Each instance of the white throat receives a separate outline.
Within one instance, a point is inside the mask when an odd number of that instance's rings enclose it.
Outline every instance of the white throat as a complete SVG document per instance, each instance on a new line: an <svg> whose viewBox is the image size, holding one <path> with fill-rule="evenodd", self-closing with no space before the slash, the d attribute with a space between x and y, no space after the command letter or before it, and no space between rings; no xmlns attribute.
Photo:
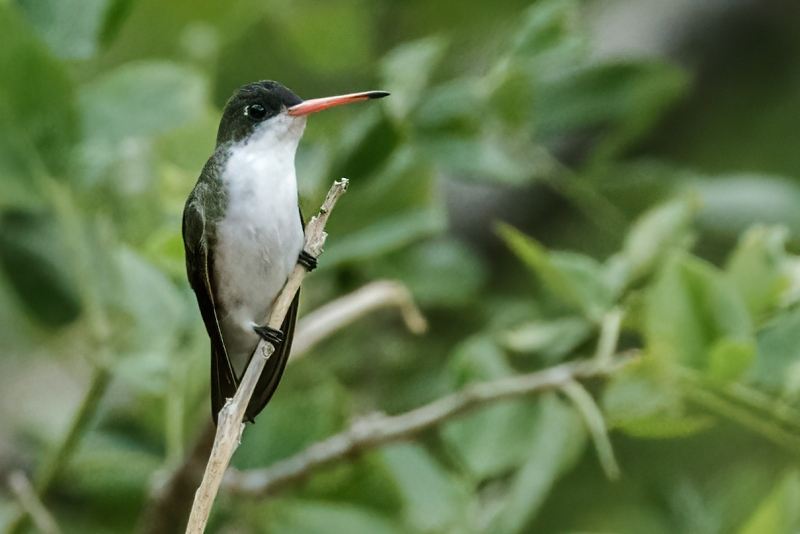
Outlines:
<svg viewBox="0 0 800 534"><path fill-rule="evenodd" d="M218 298L225 315L219 318L226 348L238 375L258 342L258 337L252 329L254 325L265 324L275 299L295 265L303 244L303 232L299 212L295 165L295 153L305 125L305 118L294 118L282 113L261 124L247 140L232 145L222 175L227 194L227 209L218 229L214 266L218 288Z"/></svg>

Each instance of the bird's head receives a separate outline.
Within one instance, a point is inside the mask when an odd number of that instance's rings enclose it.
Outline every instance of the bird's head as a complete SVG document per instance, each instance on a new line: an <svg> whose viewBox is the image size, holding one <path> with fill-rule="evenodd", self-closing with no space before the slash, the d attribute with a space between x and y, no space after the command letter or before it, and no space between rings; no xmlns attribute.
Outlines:
<svg viewBox="0 0 800 534"><path fill-rule="evenodd" d="M290 90L278 82L270 81L261 81L246 85L237 90L227 103L224 109L217 136L217 145L240 142L262 129L273 128L278 135L295 133L299 140L307 115L335 106L388 96L389 92L373 91L315 99L304 101Z"/></svg>

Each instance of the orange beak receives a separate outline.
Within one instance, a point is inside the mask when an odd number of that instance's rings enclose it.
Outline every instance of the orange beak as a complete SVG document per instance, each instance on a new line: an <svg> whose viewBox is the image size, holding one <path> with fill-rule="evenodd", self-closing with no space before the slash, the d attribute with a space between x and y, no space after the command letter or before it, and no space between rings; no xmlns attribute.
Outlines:
<svg viewBox="0 0 800 534"><path fill-rule="evenodd" d="M332 107L357 102L387 97L390 93L383 91L368 91L365 92L329 97L307 100L288 109L287 112L290 116L297 117L306 115L320 111Z"/></svg>

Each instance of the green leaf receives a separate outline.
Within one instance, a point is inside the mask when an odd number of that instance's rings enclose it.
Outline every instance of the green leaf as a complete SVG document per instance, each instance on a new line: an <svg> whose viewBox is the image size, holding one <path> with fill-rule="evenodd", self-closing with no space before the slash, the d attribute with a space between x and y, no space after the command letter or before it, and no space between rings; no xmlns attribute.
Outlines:
<svg viewBox="0 0 800 534"><path fill-rule="evenodd" d="M752 379L756 384L774 391L780 391L792 376L791 370L795 367L800 353L800 308L796 308L775 318L757 334L757 350Z"/></svg>
<svg viewBox="0 0 800 534"><path fill-rule="evenodd" d="M146 136L168 131L186 124L201 117L206 105L206 82L202 75L193 69L166 61L143 61L127 64L107 73L81 88L80 101L87 136L93 140L119 141L129 136Z"/></svg>
<svg viewBox="0 0 800 534"><path fill-rule="evenodd" d="M461 521L465 513L465 496L450 475L439 466L422 446L411 444L402 444L385 448L382 453L383 459L392 474L405 501L404 513L407 523L420 532L443 532L456 523Z"/></svg>
<svg viewBox="0 0 800 534"><path fill-rule="evenodd" d="M608 128L610 135L601 147L606 156L613 154L648 132L669 106L685 92L689 79L685 71L669 64L648 60L631 61L612 63L591 64L582 68L567 71L557 78L541 85L536 111L536 123L543 135L583 128L598 127Z"/></svg>
<svg viewBox="0 0 800 534"><path fill-rule="evenodd" d="M70 77L63 67L50 54L46 48L32 33L11 3L1 3L0 8L0 108L0 129L8 131L3 135L13 135L17 140L17 145L25 148L27 158L40 159L51 174L60 175L68 168L70 152L78 137L78 118L73 85Z"/></svg>
<svg viewBox="0 0 800 534"><path fill-rule="evenodd" d="M281 384L280 391L270 402L269 409L264 411L258 418L257 424L248 429L247 439L243 440L234 459L234 465L240 469L263 467L271 463L288 457L299 452L316 441L320 441L339 431L344 423L345 408L348 396L346 391L340 385L330 378L323 380L308 380L308 371L296 366L291 374L287 373ZM323 487L316 490L323 491Z"/></svg>
<svg viewBox="0 0 800 534"><path fill-rule="evenodd" d="M685 248L690 241L690 224L697 209L693 202L687 199L679 199L665 203L646 212L632 226L625 239L622 251L608 260L607 265L615 282L614 284L619 290L651 273L673 248Z"/></svg>
<svg viewBox="0 0 800 534"><path fill-rule="evenodd" d="M528 183L535 175L535 166L529 161L530 147L524 147L515 151L514 140L494 138L474 139L438 136L425 136L420 143L421 147L441 170L449 175L473 179L489 179L502 183L518 185Z"/></svg>
<svg viewBox="0 0 800 534"><path fill-rule="evenodd" d="M567 317L550 321L536 321L525 324L503 334L502 339L504 346L513 351L538 354L549 363L555 363L572 352L575 348L586 340L592 332L592 327L585 319L577 317Z"/></svg>
<svg viewBox="0 0 800 534"><path fill-rule="evenodd" d="M800 507L800 477L796 470L791 470L778 482L774 488L737 532L737 534L791 534L800 528L800 516L797 511Z"/></svg>
<svg viewBox="0 0 800 534"><path fill-rule="evenodd" d="M632 366L613 376L603 392L602 399L602 407L609 427L617 429L635 437L657 439L686 437L706 429L714 423L711 417L685 415L685 408L680 389L660 367L645 356L642 363Z"/></svg>
<svg viewBox="0 0 800 534"><path fill-rule="evenodd" d="M684 438L708 429L714 424L713 418L701 416L677 416L656 415L639 419L631 419L617 423L618 429L633 437L651 439Z"/></svg>
<svg viewBox="0 0 800 534"><path fill-rule="evenodd" d="M709 351L714 343L723 337L744 341L752 339L753 326L745 304L738 292L721 272L709 264L684 254L676 253L663 266L653 286L649 289L645 307L645 334L648 353L657 358L662 358L698 368L705 368Z"/></svg>
<svg viewBox="0 0 800 534"><path fill-rule="evenodd" d="M540 405L540 419L529 451L529 459L514 476L503 506L499 513L490 524L488 531L494 534L511 534L520 532L537 513L557 480L575 465L579 459L586 443L586 431L581 418L575 410L551 393L542 398Z"/></svg>
<svg viewBox="0 0 800 534"><path fill-rule="evenodd" d="M478 84L471 80L461 78L436 86L427 91L412 115L411 120L418 129L440 136L446 133L451 135L475 133L480 127L480 122L483 118L485 102Z"/></svg>
<svg viewBox="0 0 800 534"><path fill-rule="evenodd" d="M525 11L522 28L518 32L514 40L514 49L516 54L529 57L557 47L575 34L580 20L579 3L574 0L551 0L544 2L537 2Z"/></svg>
<svg viewBox="0 0 800 534"><path fill-rule="evenodd" d="M432 37L400 45L384 57L381 67L382 76L386 89L393 94L387 103L387 108L396 119L404 119L417 104L423 91L429 83L429 79L444 54L447 43L444 39Z"/></svg>
<svg viewBox="0 0 800 534"><path fill-rule="evenodd" d="M17 0L34 27L49 46L54 55L67 59L88 59L95 53L108 6L108 0Z"/></svg>
<svg viewBox="0 0 800 534"><path fill-rule="evenodd" d="M47 214L16 210L7 210L0 217L0 264L7 280L25 307L37 320L50 327L64 326L77 319L81 312L82 304L76 285L75 274L72 270L72 262L63 245L63 236L54 217Z"/></svg>
<svg viewBox="0 0 800 534"><path fill-rule="evenodd" d="M82 180L91 186L105 178L114 189L130 197L134 194L154 193L155 183L152 172L153 144L151 137L169 131L205 117L206 105L206 82L202 75L193 69L166 61L140 61L126 64L106 73L80 89L80 101L86 140L82 147ZM125 201L117 210L122 217L136 207L141 210L152 207L152 200L133 206ZM152 213L143 221L139 219L134 229L156 215Z"/></svg>
<svg viewBox="0 0 800 534"><path fill-rule="evenodd" d="M777 308L782 297L791 283L784 269L787 265L787 254L784 247L789 234L784 227L769 227L762 225L756 225L741 236L738 244L727 262L726 270L730 278L742 295L752 317L759 318Z"/></svg>
<svg viewBox="0 0 800 534"><path fill-rule="evenodd" d="M481 258L470 247L455 239L435 239L416 244L387 256L369 269L372 278L388 278L401 280L412 293L416 302L422 306L438 306L455 307L466 304L475 298L485 281L487 273Z"/></svg>
<svg viewBox="0 0 800 534"><path fill-rule="evenodd" d="M516 400L494 404L467 415L448 422L442 427L442 437L452 450L461 460L478 481L495 476L523 463L527 457L531 437L537 421L534 400ZM462 387L470 382L494 380L515 374L503 353L488 336L473 336L457 346L451 358L450 367L454 377L456 387Z"/></svg>
<svg viewBox="0 0 800 534"><path fill-rule="evenodd" d="M595 322L599 321L603 313L612 305L612 295L610 289L605 283L603 270L597 262L587 256L564 252L549 252L540 244L507 224L499 223L497 229L500 236L514 253L535 273L541 278L543 284L566 303L581 311L588 320Z"/></svg>
<svg viewBox="0 0 800 534"><path fill-rule="evenodd" d="M162 459L139 445L122 437L106 434L92 434L84 438L79 449L69 463L59 486L74 498L91 499L96 506L113 507L119 511L134 512L139 509L146 493L145 489L153 473L162 466Z"/></svg>
<svg viewBox="0 0 800 534"><path fill-rule="evenodd" d="M331 267L344 263L358 261L377 256L398 249L424 237L434 235L444 230L446 223L445 214L437 207L416 210L384 219L369 226L362 230L339 238L332 234L321 265L325 267Z"/></svg>
<svg viewBox="0 0 800 534"><path fill-rule="evenodd" d="M708 366L706 373L711 380L718 383L725 383L739 379L752 364L755 358L756 347L754 340L739 340L723 337L713 344L710 349Z"/></svg>
<svg viewBox="0 0 800 534"><path fill-rule="evenodd" d="M698 216L698 224L702 231L733 239L753 225L758 223L768 225L786 225L794 236L800 233L800 212L797 208L800 203L800 187L795 181L780 177L741 174L743 175L721 176L688 182L687 186L701 196L703 208Z"/></svg>
<svg viewBox="0 0 800 534"><path fill-rule="evenodd" d="M117 319L114 339L119 357L116 363L118 374L131 386L142 392L162 394L166 392L169 381L170 356L174 356L177 346L176 333L189 317L189 306L194 309L194 302L189 302L163 273L152 266L137 253L129 248L122 248L117 252L116 265L119 278L113 309L121 315L112 314Z"/></svg>
<svg viewBox="0 0 800 534"><path fill-rule="evenodd" d="M310 501L284 500L271 505L273 509L267 521L259 521L261 532L288 534L400 534L401 529L387 519L367 509L345 504L336 504ZM263 529L268 524L269 530Z"/></svg>

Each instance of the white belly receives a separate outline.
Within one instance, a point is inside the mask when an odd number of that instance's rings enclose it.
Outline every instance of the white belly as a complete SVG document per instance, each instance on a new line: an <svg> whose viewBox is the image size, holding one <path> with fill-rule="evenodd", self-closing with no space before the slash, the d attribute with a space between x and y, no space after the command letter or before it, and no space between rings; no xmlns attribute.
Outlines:
<svg viewBox="0 0 800 534"><path fill-rule="evenodd" d="M226 217L218 225L214 261L214 269L217 292L219 319L223 340L236 373L240 376L260 337L253 331L253 326L266 324L275 300L296 263L303 246L303 231L299 213L294 162L294 149L272 139L270 143L256 141L244 146L233 147L223 175L227 191Z"/></svg>

